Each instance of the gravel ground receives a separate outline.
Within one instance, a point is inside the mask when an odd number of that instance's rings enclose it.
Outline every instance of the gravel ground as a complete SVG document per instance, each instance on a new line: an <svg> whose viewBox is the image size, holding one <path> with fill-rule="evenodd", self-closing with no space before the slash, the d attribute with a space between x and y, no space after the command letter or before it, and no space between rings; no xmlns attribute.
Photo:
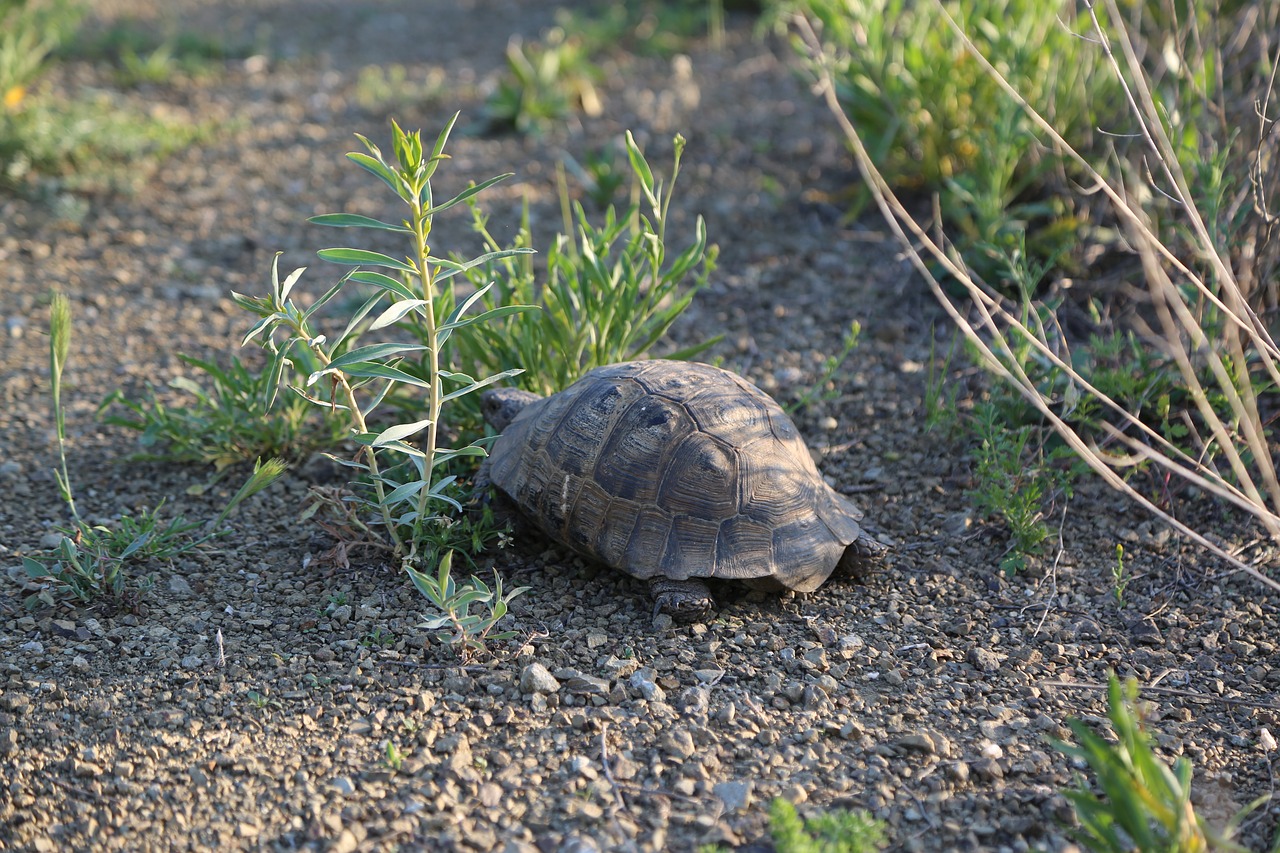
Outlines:
<svg viewBox="0 0 1280 853"><path fill-rule="evenodd" d="M896 554L889 568L863 582L781 597L718 589L722 608L705 625L653 627L644 586L528 537L494 559L507 582L531 585L510 620L521 641L465 668L420 629L424 603L394 570L375 564L328 572L307 565L328 543L298 517L308 482L289 476L241 512L235 539L160 566L143 613L25 612L20 581L0 585L0 850L193 849L690 850L704 841L768 851L767 803L782 795L808 814L832 807L864 807L885 820L895 849L1064 850L1072 765L1049 745L1071 715L1098 721L1108 668L1155 686L1149 724L1165 756L1193 759L1200 811L1215 821L1274 787L1275 759L1262 729L1280 733L1277 597L1191 551L1110 492L1085 483L1061 512L1061 543L1041 565L1008 580L998 570L1007 539L968 508L973 465L959 440L923 426L933 338L950 341L943 319L873 219L849 226L829 202L855 178L827 117L791 71L786 47L753 39L750 20L732 20L723 50L694 41L683 56L610 59L601 115L541 138L456 136L443 184L513 170L517 177L486 196L500 235L527 197L544 235L554 227L554 161L634 129L660 168L672 133L690 140L672 235L702 213L721 252L720 271L672 336L681 343L724 332L718 357L785 401L810 384L852 320L863 323L864 339L834 383L834 395L797 418L827 477L861 504ZM70 296L77 325L66 386L73 480L88 516L108 518L170 498L169 511L205 516L226 494L187 495L209 471L122 461L135 438L99 424L94 409L105 394L182 374L176 352L226 357L248 325L227 292L265 292L272 253L327 277L312 253L331 237L303 220L335 209L386 215L379 189L342 158L357 130L382 141L387 117L356 102L356 78L367 63L404 63L412 75L443 74L449 88L432 101L397 110L402 124L433 133L456 108L475 120L512 32L534 37L553 22L554 2L112 2L97 3L100 21L125 18L270 44L270 59L233 60L215 76L138 89L124 96L225 128L214 140L169 159L131 195L91 198L85 214L69 220L46 202L0 198L0 561L9 572L66 516L57 496L47 394L45 315L51 286ZM1232 547L1260 548L1221 507L1187 507ZM1275 833L1280 806L1268 805L1246 822L1245 839L1257 849ZM435 245L476 249L464 216L439 221ZM1132 576L1122 609L1111 598L1115 543L1124 542ZM94 68L71 66L60 85L104 84ZM390 767L387 742L405 757Z"/></svg>

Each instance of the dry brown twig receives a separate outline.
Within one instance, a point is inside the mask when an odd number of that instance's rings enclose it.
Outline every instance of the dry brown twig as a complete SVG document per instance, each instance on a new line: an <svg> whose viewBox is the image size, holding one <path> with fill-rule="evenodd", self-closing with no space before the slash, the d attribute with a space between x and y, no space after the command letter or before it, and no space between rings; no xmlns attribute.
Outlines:
<svg viewBox="0 0 1280 853"><path fill-rule="evenodd" d="M1207 462L1190 457L1090 383L1041 336L1006 309L1003 302L925 231L899 200L873 162L859 134L839 104L829 56L810 20L797 14L792 20L818 73L818 89L850 145L869 190L887 224L904 247L910 261L991 372L1008 381L1101 479L1191 540L1263 584L1280 592L1280 584L1167 512L1124 480L1117 471L1140 460L1150 461L1249 513L1275 538L1280 538L1280 487L1257 406L1246 376L1244 394L1232 380L1227 361L1213 348L1173 282L1171 273L1191 286L1200 298L1216 307L1226 321L1225 347L1232 365L1244 365L1245 349L1257 356L1274 384L1280 385L1280 350L1241 294L1232 270L1215 248L1160 123L1158 111L1128 37L1119 39L1127 67L1138 83L1130 87L1111 48L1111 40L1097 18L1092 0L1087 1L1098 39L1124 85L1136 121L1197 238L1197 247L1209 260L1222 297L1160 240L1145 214L1069 143L982 55L937 0L933 2L972 56L1062 154L1074 161L1094 183L1088 192L1102 192L1110 201L1131 242L1141 256L1151 298L1161 316L1166 346L1179 366L1200 414L1229 464L1235 483ZM1017 335L1072 381L1079 392L1091 396L1121 422L1109 428L1110 437L1130 450L1127 456L1103 452L1056 413L1018 362L1000 357L995 349ZM1241 429L1244 445L1257 466L1256 475L1244 461L1232 432L1206 401L1206 393L1195 368L1196 359L1204 362L1214 376L1215 390L1226 395ZM943 289L923 258L926 253L964 287L980 320L973 324ZM1105 0L1112 20L1121 20L1113 0Z"/></svg>

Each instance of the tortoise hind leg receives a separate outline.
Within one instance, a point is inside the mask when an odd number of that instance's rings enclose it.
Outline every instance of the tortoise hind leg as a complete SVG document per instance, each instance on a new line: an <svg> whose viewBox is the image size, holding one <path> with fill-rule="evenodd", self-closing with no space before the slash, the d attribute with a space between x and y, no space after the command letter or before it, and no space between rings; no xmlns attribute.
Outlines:
<svg viewBox="0 0 1280 853"><path fill-rule="evenodd" d="M678 580L660 577L650 580L650 588L654 603L653 618L657 617L659 613L666 612L675 622L693 622L702 620L714 606L714 601L708 588L701 580L693 578Z"/></svg>
<svg viewBox="0 0 1280 853"><path fill-rule="evenodd" d="M884 563L891 549L874 538L864 530L856 541L849 545L837 565L835 573L841 576L857 579L863 578L873 570Z"/></svg>

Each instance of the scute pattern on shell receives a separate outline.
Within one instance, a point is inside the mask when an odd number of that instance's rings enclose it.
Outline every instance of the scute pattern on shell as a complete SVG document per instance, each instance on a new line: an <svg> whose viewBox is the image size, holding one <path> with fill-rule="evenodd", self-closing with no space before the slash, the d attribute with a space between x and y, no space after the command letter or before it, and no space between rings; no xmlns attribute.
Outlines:
<svg viewBox="0 0 1280 853"><path fill-rule="evenodd" d="M862 536L858 509L824 483L794 424L777 403L752 384L730 372L703 364L654 360L597 367L566 390L529 404L504 431L491 453L488 476L549 535L588 556L638 577L754 579L769 577L794 590L811 591L826 581L849 545Z"/></svg>

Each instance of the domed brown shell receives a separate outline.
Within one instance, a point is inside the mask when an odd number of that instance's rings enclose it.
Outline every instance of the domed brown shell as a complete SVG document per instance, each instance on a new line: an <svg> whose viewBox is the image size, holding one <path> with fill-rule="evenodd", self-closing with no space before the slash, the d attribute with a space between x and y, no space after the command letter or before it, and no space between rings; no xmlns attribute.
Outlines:
<svg viewBox="0 0 1280 853"><path fill-rule="evenodd" d="M770 577L789 589L812 592L828 578L850 545L867 536L858 524L861 513L822 479L793 422L773 399L736 374L704 364L649 359L596 368L564 391L526 404L494 444L487 466L490 481L512 498L547 534L585 555L638 577L753 579Z"/></svg>

